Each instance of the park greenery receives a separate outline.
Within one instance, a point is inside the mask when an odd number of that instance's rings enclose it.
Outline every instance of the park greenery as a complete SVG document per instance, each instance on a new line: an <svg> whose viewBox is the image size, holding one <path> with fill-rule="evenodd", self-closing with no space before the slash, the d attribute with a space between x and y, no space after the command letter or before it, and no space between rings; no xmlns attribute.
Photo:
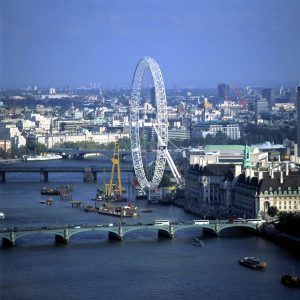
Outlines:
<svg viewBox="0 0 300 300"><path fill-rule="evenodd" d="M109 150L113 150L114 148L115 143L113 142L105 144L101 144L91 141L85 141L81 142L66 142L56 145L55 144L55 148L60 148L81 149L89 150L94 149L99 149L104 150L102 149ZM130 139L126 137L125 137L118 140L120 145L120 149L123 150L130 150Z"/></svg>
<svg viewBox="0 0 300 300"><path fill-rule="evenodd" d="M21 158L24 155L39 155L42 153L48 152L46 146L40 143L35 143L37 144L27 144L26 146L22 146L18 148L12 148L6 151L2 149L0 149L0 158L7 159L17 158Z"/></svg>

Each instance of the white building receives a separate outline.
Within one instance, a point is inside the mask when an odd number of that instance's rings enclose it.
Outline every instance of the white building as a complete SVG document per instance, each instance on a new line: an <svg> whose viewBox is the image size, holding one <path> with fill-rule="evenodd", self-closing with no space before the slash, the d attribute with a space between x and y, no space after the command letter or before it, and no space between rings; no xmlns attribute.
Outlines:
<svg viewBox="0 0 300 300"><path fill-rule="evenodd" d="M100 144L106 144L117 141L118 140L125 137L129 138L129 134L119 133L96 133L98 134L92 133L87 131L87 132L79 134L66 134L44 135L38 135L37 138L37 142L45 145L49 148L59 147L60 144L67 142L94 142Z"/></svg>
<svg viewBox="0 0 300 300"><path fill-rule="evenodd" d="M202 166L213 164L242 164L244 156L244 147L246 146L240 145L208 145L201 149L190 149L188 154L190 159L190 164L193 165L199 164L197 165ZM250 161L252 165L266 166L268 162L268 154L260 152L258 148L254 147L249 147L250 151Z"/></svg>
<svg viewBox="0 0 300 300"><path fill-rule="evenodd" d="M26 145L26 138L21 135L19 129L13 124L1 124L0 127L0 140L7 141L9 141L11 148L13 148L15 149Z"/></svg>
<svg viewBox="0 0 300 300"><path fill-rule="evenodd" d="M239 124L233 122L227 121L210 121L208 122L202 122L192 128L193 129L192 133L192 137L196 138L203 137L205 138L208 134L214 136L219 132L221 132L225 134L228 138L235 140L240 139L240 131Z"/></svg>

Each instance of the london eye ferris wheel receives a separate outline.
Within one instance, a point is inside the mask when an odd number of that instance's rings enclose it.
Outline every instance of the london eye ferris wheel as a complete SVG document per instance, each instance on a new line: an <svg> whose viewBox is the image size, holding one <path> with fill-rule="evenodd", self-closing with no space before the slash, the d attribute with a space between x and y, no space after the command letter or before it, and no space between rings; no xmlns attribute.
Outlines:
<svg viewBox="0 0 300 300"><path fill-rule="evenodd" d="M157 188L162 179L165 167L166 161L168 161L172 172L176 179L181 178L172 159L167 149L168 141L168 128L167 105L165 87L161 71L157 62L152 57L143 57L138 63L133 77L130 104L130 129L131 149L135 173L141 189L153 189ZM151 180L147 178L143 164L141 148L141 136L140 129L144 126L143 119L140 119L142 83L145 71L149 69L150 71L154 87L155 95L155 103L153 103L155 112L155 118L151 121L156 137L157 144L152 147L156 155L154 171Z"/></svg>

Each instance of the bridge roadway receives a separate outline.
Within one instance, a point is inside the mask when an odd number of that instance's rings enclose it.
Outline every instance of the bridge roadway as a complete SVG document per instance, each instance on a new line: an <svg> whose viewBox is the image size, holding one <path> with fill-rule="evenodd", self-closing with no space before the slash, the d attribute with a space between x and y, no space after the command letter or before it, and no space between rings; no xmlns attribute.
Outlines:
<svg viewBox="0 0 300 300"><path fill-rule="evenodd" d="M6 180L6 173L23 173L21 172L39 173L40 175L41 181L47 182L49 178L49 173L82 173L84 181L97 181L97 173L102 172L110 172L112 168L106 168L93 166L89 167L71 167L67 166L59 167L43 167L21 166L0 166L0 182L4 183ZM122 167L120 172L126 172L130 173L133 172L133 167Z"/></svg>
<svg viewBox="0 0 300 300"><path fill-rule="evenodd" d="M208 224L199 225L189 221L187 222L171 222L170 225L154 225L154 222L145 224L140 223L134 224L119 223L109 224L99 224L93 225L89 224L85 225L67 225L54 227L46 226L38 228L30 227L7 229L0 230L0 238L2 238L2 246L14 246L17 239L32 235L54 235L56 242L65 244L69 242L71 236L81 233L88 232L107 232L109 239L122 241L125 235L131 232L143 230L157 230L159 236L163 236L169 238L174 238L176 232L192 228L198 228L218 236L222 230L230 228L241 228L255 232L259 231L259 224L246 223L232 224L227 222L227 221L212 221Z"/></svg>

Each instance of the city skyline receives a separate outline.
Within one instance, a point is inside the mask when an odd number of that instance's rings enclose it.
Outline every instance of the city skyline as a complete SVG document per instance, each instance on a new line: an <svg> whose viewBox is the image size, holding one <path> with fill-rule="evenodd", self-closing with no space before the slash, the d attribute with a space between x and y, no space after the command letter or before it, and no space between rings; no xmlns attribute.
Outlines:
<svg viewBox="0 0 300 300"><path fill-rule="evenodd" d="M300 85L300 61L297 56L300 51L300 39L297 33L300 23L297 13L300 7L300 1L253 1L249 3L234 0L226 1L189 1L185 2L177 1L125 1L75 1L71 3L66 1L5 1L1 2L1 33L0 88L13 88L35 84L42 86L60 86L67 85L76 86L91 82L99 82L102 88L130 87L135 66L138 60L145 56L152 56L157 60L161 67L167 86L191 86L196 87L215 86L221 82L237 84L270 85L281 84Z"/></svg>

